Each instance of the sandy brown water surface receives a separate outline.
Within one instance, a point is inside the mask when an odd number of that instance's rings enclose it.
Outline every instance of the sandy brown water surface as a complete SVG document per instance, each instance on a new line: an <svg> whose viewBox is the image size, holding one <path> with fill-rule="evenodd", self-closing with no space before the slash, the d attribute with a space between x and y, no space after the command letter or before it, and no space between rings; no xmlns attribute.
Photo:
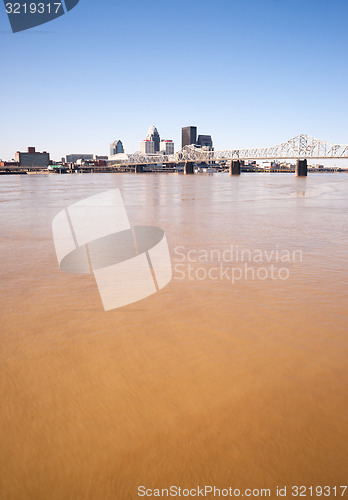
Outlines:
<svg viewBox="0 0 348 500"><path fill-rule="evenodd" d="M348 174L313 174L302 180L287 174L245 174L236 179L223 174L186 176L158 174L89 174L66 176L62 175L4 176L0 178L1 331L0 336L1 401L0 498L12 500L80 500L136 499L138 485L159 489L175 485L185 488L208 485L224 488L269 488L274 492L277 485L348 485L348 367L347 358L348 306ZM173 259L174 280L159 293L120 309L104 312L93 276L65 274L58 268L51 231L52 219L59 211L79 199L116 187L120 188L132 225L157 225L165 231ZM229 279L210 279L202 274L190 276L177 272L177 246L183 252L231 248L231 244L242 249L301 251L303 260L281 265L290 271L288 279L240 279L233 284ZM193 271L218 264L214 262L192 262Z"/></svg>

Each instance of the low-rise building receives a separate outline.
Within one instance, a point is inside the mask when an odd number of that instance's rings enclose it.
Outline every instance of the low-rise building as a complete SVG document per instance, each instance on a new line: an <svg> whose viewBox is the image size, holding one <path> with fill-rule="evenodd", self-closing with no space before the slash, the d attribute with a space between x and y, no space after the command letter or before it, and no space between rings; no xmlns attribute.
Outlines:
<svg viewBox="0 0 348 500"><path fill-rule="evenodd" d="M15 160L21 167L29 169L43 169L47 168L50 163L50 157L49 153L45 152L36 152L35 147L28 147L27 152L23 152L17 151L15 155Z"/></svg>
<svg viewBox="0 0 348 500"><path fill-rule="evenodd" d="M0 161L0 167L18 167L20 166L19 162L9 161Z"/></svg>
<svg viewBox="0 0 348 500"><path fill-rule="evenodd" d="M66 163L76 163L78 159L79 160L92 160L93 158L93 154L71 154L66 156Z"/></svg>

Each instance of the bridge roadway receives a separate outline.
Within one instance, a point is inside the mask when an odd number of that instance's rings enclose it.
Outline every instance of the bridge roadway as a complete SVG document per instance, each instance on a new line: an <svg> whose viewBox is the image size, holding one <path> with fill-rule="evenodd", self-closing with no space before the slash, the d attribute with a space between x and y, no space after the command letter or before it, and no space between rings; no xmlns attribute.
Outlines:
<svg viewBox="0 0 348 500"><path fill-rule="evenodd" d="M139 152L129 155L127 159L119 159L115 156L109 160L108 165L117 167L134 166L136 172L141 173L145 165L162 164L184 164L185 174L194 173L194 163L225 162L229 162L231 175L240 175L240 160L297 160L296 171L296 175L301 176L307 175L307 159L348 159L348 145L340 145L322 141L306 135L299 135L289 140L276 146L265 148L259 148L218 151L210 151L192 146L186 146L180 151L172 155L145 155Z"/></svg>

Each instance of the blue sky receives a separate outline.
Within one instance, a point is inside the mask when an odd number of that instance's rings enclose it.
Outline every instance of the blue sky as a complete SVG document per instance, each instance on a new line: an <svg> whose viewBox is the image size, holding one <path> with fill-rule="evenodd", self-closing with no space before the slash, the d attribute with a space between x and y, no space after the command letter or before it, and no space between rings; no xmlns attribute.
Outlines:
<svg viewBox="0 0 348 500"><path fill-rule="evenodd" d="M151 125L156 125L162 138L172 138L179 149L181 126L197 125L199 134L212 134L216 149L274 145L301 133L337 143L348 143L348 0L216 0L212 1L174 0L153 1L81 0L79 4L69 13L45 25L22 33L12 34L3 3L0 7L1 118L0 123L0 158L11 159L16 151L31 145L50 152L54 160L70 153L108 154L109 142L121 138L128 153L135 151Z"/></svg>

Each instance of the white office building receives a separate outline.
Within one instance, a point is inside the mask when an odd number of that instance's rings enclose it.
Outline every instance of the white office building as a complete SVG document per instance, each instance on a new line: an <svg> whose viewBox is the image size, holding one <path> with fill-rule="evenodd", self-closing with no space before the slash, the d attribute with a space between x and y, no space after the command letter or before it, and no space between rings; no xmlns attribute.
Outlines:
<svg viewBox="0 0 348 500"><path fill-rule="evenodd" d="M140 142L140 152L143 154L154 154L155 152L155 143L152 141L148 139L146 139Z"/></svg>
<svg viewBox="0 0 348 500"><path fill-rule="evenodd" d="M160 145L160 149L161 153L168 155L174 154L174 143L172 140L164 139L166 140L161 140Z"/></svg>

